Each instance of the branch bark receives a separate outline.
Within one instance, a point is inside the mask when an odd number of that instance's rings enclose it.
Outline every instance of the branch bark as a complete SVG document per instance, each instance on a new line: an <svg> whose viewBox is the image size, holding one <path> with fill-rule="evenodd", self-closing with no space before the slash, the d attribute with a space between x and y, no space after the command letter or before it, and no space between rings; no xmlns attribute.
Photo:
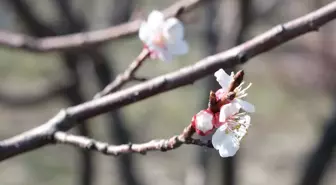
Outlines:
<svg viewBox="0 0 336 185"><path fill-rule="evenodd" d="M17 155L24 152L30 151L43 146L53 141L53 134L57 131L66 131L78 124L75 123L95 116L147 98L157 94L177 88L191 83L207 75L211 74L220 68L228 68L245 63L249 59L257 55L270 50L294 38L309 32L314 31L324 24L336 18L336 2L332 2L324 7L307 15L289 22L275 27L265 33L254 38L244 43L225 52L210 56L198 62L194 65L183 68L179 70L153 79L143 83L109 95L83 103L79 105L73 106L63 110L57 115L49 121L41 126L0 142L0 161Z"/></svg>
<svg viewBox="0 0 336 185"><path fill-rule="evenodd" d="M107 143L98 141L85 137L68 134L64 132L59 131L55 133L55 141L59 143L76 146L83 149L91 151L96 151L106 155L118 156L122 154L134 153L138 153L144 155L149 151L158 151L165 152L171 150L177 149L184 144L194 145L207 147L209 148L213 148L211 141L204 141L197 139L190 138L195 131L192 126L190 125L185 128L183 132L179 135L173 136L168 139L160 139L152 140L148 142L139 144L133 144L133 143L118 145L111 145Z"/></svg>
<svg viewBox="0 0 336 185"><path fill-rule="evenodd" d="M18 48L35 52L48 52L69 50L80 49L84 49L88 47L105 43L114 39L126 37L135 34L138 30L143 20L139 19L134 21L110 27L109 28L95 31L79 33L70 34L61 36L56 36L48 37L40 39L22 34L18 34L0 30L0 44L4 47L18 49ZM193 9L203 2L207 2L207 0L182 0L172 5L163 11L166 17L170 17L175 16L183 7L183 12L187 12Z"/></svg>

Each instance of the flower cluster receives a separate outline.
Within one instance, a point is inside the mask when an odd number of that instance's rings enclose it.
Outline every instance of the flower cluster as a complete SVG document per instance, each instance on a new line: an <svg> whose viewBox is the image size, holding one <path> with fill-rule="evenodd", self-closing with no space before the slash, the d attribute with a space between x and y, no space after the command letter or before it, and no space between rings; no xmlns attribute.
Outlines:
<svg viewBox="0 0 336 185"><path fill-rule="evenodd" d="M192 119L192 124L198 134L204 136L213 133L215 131L212 137L212 143L214 148L218 150L221 157L227 157L234 156L240 147L240 142L244 136L245 136L250 125L250 116L247 114L255 111L254 106L248 102L241 99L247 96L246 90L251 86L251 82L247 87L243 88L244 82L241 83L232 89L230 89L234 81L234 72L229 75L222 69L219 69L214 75L221 87L221 89L217 90L215 94L215 100L219 110L217 111L212 110L211 107L196 114Z"/></svg>
<svg viewBox="0 0 336 185"><path fill-rule="evenodd" d="M139 31L139 37L143 42L145 46L150 52L152 58L158 58L164 61L171 61L174 55L182 55L187 53L189 49L187 42L184 39L184 27L181 21L174 17L169 19L165 20L163 13L155 10L149 14L148 19L141 24Z"/></svg>
<svg viewBox="0 0 336 185"><path fill-rule="evenodd" d="M247 132L250 125L250 116L247 114L255 111L254 106L248 102L241 99L247 96L246 90L251 86L251 82L247 87L243 88L244 83L242 80L243 72L229 75L223 69L219 69L214 75L222 88L213 93L209 104L209 108L201 111L192 117L192 125L198 135L204 136L213 133L212 139L212 143L215 149L219 151L221 157L227 157L235 155L239 148L240 142ZM184 39L184 27L181 21L176 18L171 18L165 19L163 13L155 10L149 14L147 21L142 22L139 31L139 37L144 44L144 46L150 53L151 58L157 58L164 61L171 61L174 55L182 55L187 53L189 49L187 42Z"/></svg>

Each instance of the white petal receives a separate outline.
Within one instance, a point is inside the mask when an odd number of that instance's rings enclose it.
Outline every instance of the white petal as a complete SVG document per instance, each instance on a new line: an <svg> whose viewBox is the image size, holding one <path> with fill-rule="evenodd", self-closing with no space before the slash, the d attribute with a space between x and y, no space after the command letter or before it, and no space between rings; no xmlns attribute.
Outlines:
<svg viewBox="0 0 336 185"><path fill-rule="evenodd" d="M225 131L227 127L227 125L223 125L221 126L217 129L212 137L212 142L213 146L215 149L219 149L223 143L224 139L225 139L225 135L226 135Z"/></svg>
<svg viewBox="0 0 336 185"><path fill-rule="evenodd" d="M163 28L163 33L166 39L170 41L178 40L182 40L184 36L184 27L182 22L176 18L169 18L169 19L165 21Z"/></svg>
<svg viewBox="0 0 336 185"><path fill-rule="evenodd" d="M221 157L229 157L235 155L239 148L239 144L236 144L232 135L230 134L226 134L225 132L226 126L224 125L217 129L212 138L212 143L215 149L219 150L219 153Z"/></svg>
<svg viewBox="0 0 336 185"><path fill-rule="evenodd" d="M228 144L224 146L223 144L222 147L218 149L219 151L220 156L224 158L225 157L231 157L235 155L239 149L239 145L232 145Z"/></svg>
<svg viewBox="0 0 336 185"><path fill-rule="evenodd" d="M226 73L223 69L219 69L219 70L215 72L214 77L215 75L216 79L220 85L224 90L227 90L228 87L233 78Z"/></svg>
<svg viewBox="0 0 336 185"><path fill-rule="evenodd" d="M235 114L236 113L238 113L240 108L241 108L240 104L236 103L228 103L230 104L226 104L222 106L220 110L219 121L221 122L225 122L227 118Z"/></svg>
<svg viewBox="0 0 336 185"><path fill-rule="evenodd" d="M250 103L241 99L236 98L235 101L239 104L241 105L242 109L246 111L246 112L250 112L251 113L255 112L255 108L254 105L253 105Z"/></svg>
<svg viewBox="0 0 336 185"><path fill-rule="evenodd" d="M147 22L149 27L153 30L157 30L164 22L164 17L163 13L162 13L159 11L155 10L151 12L148 17Z"/></svg>
<svg viewBox="0 0 336 185"><path fill-rule="evenodd" d="M239 141L240 140L245 136L250 125L250 123L251 119L249 115L244 115L246 116L242 116L238 121L239 125L240 123L241 125L237 131L236 133L239 137Z"/></svg>
<svg viewBox="0 0 336 185"><path fill-rule="evenodd" d="M148 26L146 22L142 22L142 23L139 29L139 37L142 41L147 42L148 42L148 38L149 38L151 32L148 28Z"/></svg>
<svg viewBox="0 0 336 185"><path fill-rule="evenodd" d="M172 59L173 58L171 53L166 50L163 50L163 49L157 52L157 53L160 60L167 62L171 61Z"/></svg>
<svg viewBox="0 0 336 185"><path fill-rule="evenodd" d="M168 44L168 49L172 54L177 55L182 55L187 53L189 49L189 47L186 41L184 40L180 40L175 43L173 44Z"/></svg>

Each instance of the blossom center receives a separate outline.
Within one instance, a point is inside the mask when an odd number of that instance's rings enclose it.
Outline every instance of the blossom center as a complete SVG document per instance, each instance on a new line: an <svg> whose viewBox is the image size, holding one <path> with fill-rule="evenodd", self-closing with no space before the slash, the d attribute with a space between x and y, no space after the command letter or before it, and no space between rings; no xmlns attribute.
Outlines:
<svg viewBox="0 0 336 185"><path fill-rule="evenodd" d="M156 34L153 39L153 44L154 44L162 48L165 48L166 43L166 39L161 31L160 33Z"/></svg>

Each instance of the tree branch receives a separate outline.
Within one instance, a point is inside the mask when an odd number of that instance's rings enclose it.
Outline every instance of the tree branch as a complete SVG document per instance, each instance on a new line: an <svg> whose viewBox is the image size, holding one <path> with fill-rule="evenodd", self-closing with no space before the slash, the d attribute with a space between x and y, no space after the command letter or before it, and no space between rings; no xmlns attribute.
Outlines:
<svg viewBox="0 0 336 185"><path fill-rule="evenodd" d="M146 49L143 49L143 50L139 55L129 66L125 71L117 76L116 79L109 84L100 92L95 95L94 98L98 98L104 96L117 90L120 88L129 81L138 78L134 77L135 72L137 71L146 59L150 56L150 52Z"/></svg>
<svg viewBox="0 0 336 185"><path fill-rule="evenodd" d="M189 144L208 147L213 148L211 141L203 141L196 139L191 138L192 134L195 132L192 126L190 125L185 128L183 132L179 135L174 136L168 139L160 139L152 140L148 142L139 144L131 144L133 143L118 145L112 145L92 139L85 137L68 134L64 132L56 132L54 136L56 142L64 144L72 145L87 150L91 150L99 152L108 155L118 156L118 155L130 153L138 153L144 155L149 151L160 151L165 152L171 150L177 149L184 144Z"/></svg>
<svg viewBox="0 0 336 185"><path fill-rule="evenodd" d="M57 131L66 131L75 126L77 121L78 122L95 116L147 98L154 95L180 87L191 83L207 75L211 74L220 68L229 68L244 63L249 59L261 53L265 52L290 40L311 31L316 30L324 24L336 18L336 2L332 2L324 7L307 15L284 24L277 26L263 34L258 36L251 40L229 50L218 54L207 57L194 65L183 68L179 70L153 79L143 83L112 94L107 95L101 98L92 100L63 110L53 118L45 124L26 132L0 142L0 160L15 156L21 153L33 150L43 146L53 141L53 134Z"/></svg>
<svg viewBox="0 0 336 185"><path fill-rule="evenodd" d="M22 49L31 51L36 52L49 52L65 50L82 49L95 45L104 43L114 39L120 38L136 34L143 20L139 19L131 22L126 23L100 30L88 32L78 33L59 36L47 37L40 39L21 34L18 34L0 30L0 44L4 47L18 49ZM176 15L182 8L183 12L187 12L193 9L198 6L201 2L205 2L208 0L182 0L172 5L163 11L166 17L171 17Z"/></svg>

